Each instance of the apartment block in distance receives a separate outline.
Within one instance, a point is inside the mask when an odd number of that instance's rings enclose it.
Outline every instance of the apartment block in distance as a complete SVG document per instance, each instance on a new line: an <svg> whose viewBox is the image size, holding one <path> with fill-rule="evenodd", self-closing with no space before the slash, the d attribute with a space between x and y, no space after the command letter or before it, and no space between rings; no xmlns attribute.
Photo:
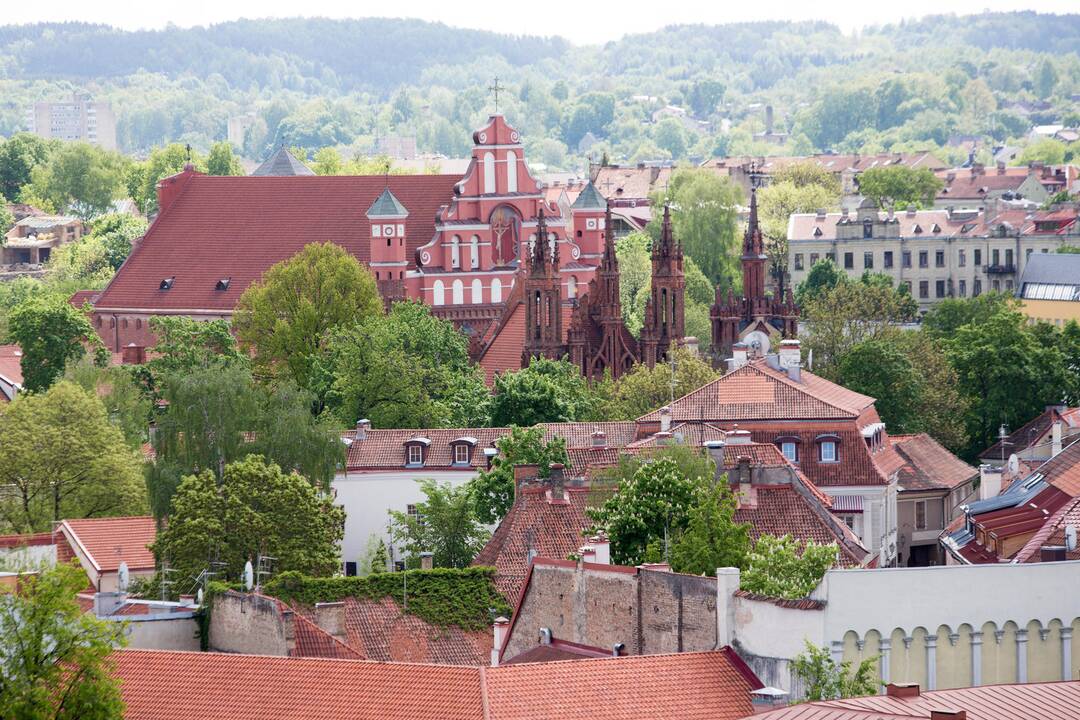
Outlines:
<svg viewBox="0 0 1080 720"><path fill-rule="evenodd" d="M37 102L29 114L29 128L31 132L45 138L54 138L69 141L84 141L108 150L116 150L116 118L109 103L95 101L87 94L73 93L70 99L54 102Z"/></svg>
<svg viewBox="0 0 1080 720"><path fill-rule="evenodd" d="M887 274L897 284L906 285L923 313L944 298L971 297L990 291L1016 292L1031 255L1054 252L1064 245L1076 245L1079 241L1076 206L1063 206L1048 210L1017 209L1004 202L985 209L879 210L873 202L865 199L856 212L793 214L788 224L789 268L793 288L805 280L814 263L829 258L854 279L867 271Z"/></svg>

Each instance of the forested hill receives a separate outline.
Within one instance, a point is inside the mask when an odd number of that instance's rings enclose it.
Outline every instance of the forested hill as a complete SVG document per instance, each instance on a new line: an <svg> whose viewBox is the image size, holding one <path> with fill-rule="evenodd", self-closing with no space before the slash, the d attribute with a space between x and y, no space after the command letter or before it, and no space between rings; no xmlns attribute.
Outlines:
<svg viewBox="0 0 1080 720"><path fill-rule="evenodd" d="M99 79L126 76L143 70L174 75L187 72L204 77L216 73L240 88L255 83L265 86L292 75L318 80L321 85L347 90L389 91L401 84L418 82L425 68L462 62L464 58L497 57L512 65L522 65L561 55L570 45L561 38L504 35L485 31L462 29L417 20L379 19L332 20L324 18L269 20L243 20L202 27L127 32L101 25L71 23L0 27L0 55L10 55L15 60L8 74L32 78Z"/></svg>

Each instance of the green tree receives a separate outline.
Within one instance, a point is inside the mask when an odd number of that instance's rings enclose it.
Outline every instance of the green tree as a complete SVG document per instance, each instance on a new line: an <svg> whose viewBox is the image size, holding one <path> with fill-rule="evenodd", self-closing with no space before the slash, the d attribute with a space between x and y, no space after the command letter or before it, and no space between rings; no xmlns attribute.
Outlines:
<svg viewBox="0 0 1080 720"><path fill-rule="evenodd" d="M14 225L15 221L13 213L7 208L7 201L2 194L0 197L0 237L4 236Z"/></svg>
<svg viewBox="0 0 1080 720"><path fill-rule="evenodd" d="M150 399L137 382L133 373L126 367L100 367L85 358L68 367L65 378L78 385L86 392L97 396L101 401L111 422L122 432L129 447L139 450L147 440L151 408Z"/></svg>
<svg viewBox="0 0 1080 720"><path fill-rule="evenodd" d="M632 420L668 403L674 398L682 397L717 378L717 374L710 366L694 353L684 348L679 348L672 355L673 363L659 363L652 368L638 364L612 384L604 401L601 415L607 420Z"/></svg>
<svg viewBox="0 0 1080 720"><path fill-rule="evenodd" d="M740 190L731 181L705 169L680 169L673 174L666 189L653 198L656 209L668 203L673 207L672 219L675 238L713 284L724 288L736 286L738 274L737 209L742 199ZM662 213L656 212L647 229L654 240L659 238Z"/></svg>
<svg viewBox="0 0 1080 720"><path fill-rule="evenodd" d="M144 219L118 213L101 216L93 222L90 232L78 241L61 246L53 251L48 264L54 279L76 282L83 288L92 289L104 287L132 250L134 241L146 232L147 224Z"/></svg>
<svg viewBox="0 0 1080 720"><path fill-rule="evenodd" d="M747 567L742 576L741 587L748 591L776 598L797 599L806 597L818 586L827 571L837 563L838 549L836 543L821 545L809 541L804 545L790 535L780 537L761 535L747 558Z"/></svg>
<svg viewBox="0 0 1080 720"><path fill-rule="evenodd" d="M463 568L469 566L488 540L490 534L475 517L469 491L466 487L454 487L449 483L438 484L433 479L418 480L426 500L416 504L416 516L398 511L390 511L391 523L393 537L411 557L414 563L418 564L420 552L431 552L434 567Z"/></svg>
<svg viewBox="0 0 1080 720"><path fill-rule="evenodd" d="M633 232L616 240L616 255L619 263L620 277L620 297L623 319L631 333L636 337L643 326L644 302L648 295L651 284L651 276L652 268L650 254L651 240L645 232Z"/></svg>
<svg viewBox="0 0 1080 720"><path fill-rule="evenodd" d="M984 323L1004 310L1019 310L1019 302L1009 294L998 292L988 292L972 298L947 298L938 302L923 316L921 324L923 329L934 338L949 338L963 325Z"/></svg>
<svg viewBox="0 0 1080 720"><path fill-rule="evenodd" d="M783 183L790 183L799 189L814 186L822 188L832 197L839 198L841 193L841 184L838 175L825 168L821 163L811 160L806 160L788 164L778 169L772 173L772 184Z"/></svg>
<svg viewBox="0 0 1080 720"><path fill-rule="evenodd" d="M724 84L716 80L708 78L694 81L687 96L687 101L695 116L705 118L715 112L725 93L726 89Z"/></svg>
<svg viewBox="0 0 1080 720"><path fill-rule="evenodd" d="M490 397L479 370L469 364L467 338L449 322L434 317L428 307L418 302L398 302L387 315L372 315L353 326L337 330L329 344L330 388L327 393L328 403L343 422L351 426L360 418L366 418L379 428L487 425L486 409Z"/></svg>
<svg viewBox="0 0 1080 720"><path fill-rule="evenodd" d="M44 392L18 395L14 401L0 408L0 431L5 439L0 445L0 483L6 489L0 501L0 524L9 532L42 532L52 529L53 523L65 519L137 514L145 510L145 500L140 455L126 444L122 432L110 422L101 400L71 382L61 381Z"/></svg>
<svg viewBox="0 0 1080 720"><path fill-rule="evenodd" d="M1035 89L1037 96L1041 99L1049 98L1053 93L1058 83L1059 79L1058 73L1053 62L1048 58L1044 57L1038 67L1035 78Z"/></svg>
<svg viewBox="0 0 1080 720"><path fill-rule="evenodd" d="M858 176L859 192L883 208L913 205L920 207L932 207L936 196L944 186L943 181L927 168L913 168L903 165L889 165L891 166L869 168Z"/></svg>
<svg viewBox="0 0 1080 720"><path fill-rule="evenodd" d="M30 133L18 133L5 140L0 142L0 196L14 200L19 197L24 186L30 184L33 171L37 166L46 164L52 154L60 145L59 141L45 139Z"/></svg>
<svg viewBox="0 0 1080 720"><path fill-rule="evenodd" d="M805 651L794 658L792 664L792 673L799 678L806 689L806 701L812 702L845 698L861 697L876 694L880 682L875 677L877 656L864 659L853 672L851 660L837 663L826 648L816 646L808 640L805 640Z"/></svg>
<svg viewBox="0 0 1080 720"><path fill-rule="evenodd" d="M212 144L206 162L208 174L216 176L237 176L245 174L238 158L234 155L231 144L225 141Z"/></svg>
<svg viewBox="0 0 1080 720"><path fill-rule="evenodd" d="M218 366L179 372L164 376L162 399L166 408L158 419L153 441L155 459L147 478L153 512L159 517L169 515L170 500L184 475L205 470L221 477L226 465L252 453L260 454L289 471L298 472L324 490L328 490L330 481L344 457L337 424L325 416L315 417L310 413L312 395L288 382L269 388L255 383L247 369L240 366Z"/></svg>
<svg viewBox="0 0 1080 720"><path fill-rule="evenodd" d="M921 400L924 390L920 376L902 349L885 337L879 337L855 345L838 360L836 372L836 382L847 388L876 398L875 407L881 419L895 433L910 432L918 420L918 411L922 409Z"/></svg>
<svg viewBox="0 0 1080 720"><path fill-rule="evenodd" d="M587 382L581 375L577 368L565 359L556 361L545 358L534 358L528 367L496 376L494 386L495 394L491 404L491 424L496 427L513 425L530 426L547 422L567 422L585 419L593 410L593 396Z"/></svg>
<svg viewBox="0 0 1080 720"><path fill-rule="evenodd" d="M1039 162L1049 165L1059 165L1065 162L1067 147L1064 143L1053 138L1042 138L1028 144L1018 158L1018 164L1025 165Z"/></svg>
<svg viewBox="0 0 1080 720"><path fill-rule="evenodd" d="M9 315L9 337L21 347L23 353L20 361L23 377L23 388L30 392L44 391L63 374L68 363L79 359L85 355L87 344L95 348L99 356L105 350L84 312L73 307L62 295L36 295L23 301Z"/></svg>
<svg viewBox="0 0 1080 720"><path fill-rule="evenodd" d="M315 153L312 165L312 170L318 175L326 176L343 174L345 167L340 154L334 147L323 147Z"/></svg>
<svg viewBox="0 0 1080 720"><path fill-rule="evenodd" d="M339 546L344 530L344 510L334 504L332 499L299 474L283 472L280 467L257 455L249 455L243 459L227 464L220 482L210 470L185 477L177 488L169 521L152 546L155 556L175 570L179 588L190 587L201 573L217 562L222 581L241 580L245 561L254 565L259 557L274 557L273 572L295 571L310 575L327 576L339 569Z"/></svg>
<svg viewBox="0 0 1080 720"><path fill-rule="evenodd" d="M549 477L551 465L556 463L569 464L565 440L555 436L549 441L544 441L544 427L523 428L514 426L510 433L498 439L495 444L499 452L493 459L490 469L482 470L467 484L476 517L485 524L495 524L510 510L515 493L513 470L515 465L537 465L540 478Z"/></svg>
<svg viewBox="0 0 1080 720"><path fill-rule="evenodd" d="M968 439L965 420L970 407L970 399L961 393L956 373L946 357L942 342L921 331L905 331L888 335L888 341L904 354L917 376L920 390L914 401L915 406L906 425L890 426L891 431L913 433L926 432L953 452L959 452L967 446Z"/></svg>
<svg viewBox="0 0 1080 720"><path fill-rule="evenodd" d="M693 503L689 508L685 530L677 534L671 546L670 561L673 570L680 573L714 575L718 567L744 567L750 547L749 524L735 522L735 515L739 502L727 484L726 475L713 482L709 481L698 483Z"/></svg>
<svg viewBox="0 0 1080 720"><path fill-rule="evenodd" d="M163 179L182 172L189 161L197 171L206 171L205 162L198 153L188 150L183 144L173 143L168 145L153 149L146 161L130 165L124 179L129 196L134 200L141 211L149 217L158 211L157 198L157 184Z"/></svg>
<svg viewBox="0 0 1080 720"><path fill-rule="evenodd" d="M673 159L679 159L685 156L687 149L686 133L681 122L677 118L668 117L660 121L656 126L653 132L654 140L660 148L668 152Z"/></svg>
<svg viewBox="0 0 1080 720"><path fill-rule="evenodd" d="M373 275L342 247L332 242L310 244L291 258L276 264L265 272L262 279L248 287L241 296L234 313L233 326L244 350L252 354L255 373L263 379L290 379L303 389L314 390L318 387L315 375L318 364L325 356L329 339L335 330L382 313L383 305Z"/></svg>
<svg viewBox="0 0 1080 720"><path fill-rule="evenodd" d="M76 563L63 564L21 577L18 591L0 594L0 651L4 658L4 676L0 684L0 703L4 717L31 720L122 720L124 707L118 679L114 676L110 654L126 644L123 624L98 618L92 613L84 612L76 597L88 585L86 576Z"/></svg>
<svg viewBox="0 0 1080 720"><path fill-rule="evenodd" d="M659 544L665 555L671 539L687 525L688 510L693 503L697 487L706 477L689 477L682 472L677 462L671 457L658 456L654 459L639 465L631 476L621 478L617 490L598 507L589 508L587 512L598 528L606 533L611 543L612 561L618 564L637 565L643 561L650 546Z"/></svg>
<svg viewBox="0 0 1080 720"><path fill-rule="evenodd" d="M160 399L167 375L180 377L198 370L233 367L248 368L248 359L238 348L228 322L224 320L201 321L181 316L154 316L149 321L150 330L156 339L154 356L143 365L134 370L139 381L150 396Z"/></svg>
<svg viewBox="0 0 1080 720"><path fill-rule="evenodd" d="M831 210L838 206L840 196L824 185L813 182L800 186L789 181L774 182L758 192L759 215L763 232L766 238L766 249L769 259L769 272L780 288L784 288L788 264L788 246L787 237L789 218L796 213L811 213L820 210Z"/></svg>
<svg viewBox="0 0 1080 720"><path fill-rule="evenodd" d="M813 264L806 278L795 290L794 297L796 302L800 307L804 307L823 293L831 290L847 280L847 276L830 258L824 258Z"/></svg>
<svg viewBox="0 0 1080 720"><path fill-rule="evenodd" d="M70 212L84 219L94 217L107 211L114 201L123 196L125 163L121 156L82 142L64 144L53 153L46 164L37 165L33 170L30 191L33 197L47 204L50 209L59 212Z"/></svg>

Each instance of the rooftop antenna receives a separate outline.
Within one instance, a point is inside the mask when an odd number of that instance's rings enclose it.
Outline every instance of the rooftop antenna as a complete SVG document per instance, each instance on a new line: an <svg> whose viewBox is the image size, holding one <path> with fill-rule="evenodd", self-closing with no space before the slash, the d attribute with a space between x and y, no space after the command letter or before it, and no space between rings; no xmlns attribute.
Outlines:
<svg viewBox="0 0 1080 720"><path fill-rule="evenodd" d="M495 113L498 114L498 102L499 92L505 89L505 87L499 85L499 81L497 75L494 79L493 85L488 88L494 95Z"/></svg>
<svg viewBox="0 0 1080 720"><path fill-rule="evenodd" d="M999 427L999 442L1001 449L1001 465L1005 466L1005 453L1006 439L1008 435L1006 426L1003 422Z"/></svg>
<svg viewBox="0 0 1080 720"><path fill-rule="evenodd" d="M257 558L256 585L256 591L260 590L262 586L264 577L272 574L273 563L276 562L277 558L263 555L259 555Z"/></svg>
<svg viewBox="0 0 1080 720"><path fill-rule="evenodd" d="M161 574L160 589L162 602L168 600L168 590L169 586L173 585L175 581L169 580L169 576L174 570L168 567L167 561L163 561L162 567L160 572Z"/></svg>
<svg viewBox="0 0 1080 720"><path fill-rule="evenodd" d="M185 145L186 159L186 163L191 163L192 154L191 153L192 149L190 143Z"/></svg>

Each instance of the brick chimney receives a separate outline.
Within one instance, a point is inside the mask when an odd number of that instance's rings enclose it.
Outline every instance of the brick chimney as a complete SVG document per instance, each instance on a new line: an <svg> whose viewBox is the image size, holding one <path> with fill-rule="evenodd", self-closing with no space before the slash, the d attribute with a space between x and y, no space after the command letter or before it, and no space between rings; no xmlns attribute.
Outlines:
<svg viewBox="0 0 1080 720"><path fill-rule="evenodd" d="M324 631L343 642L347 639L345 602L326 602L316 603L314 607L315 623Z"/></svg>
<svg viewBox="0 0 1080 720"><path fill-rule="evenodd" d="M141 365L146 363L146 350L145 346L136 345L135 343L131 343L122 349L122 363L125 365Z"/></svg>
<svg viewBox="0 0 1080 720"><path fill-rule="evenodd" d="M547 495L550 503L566 503L564 465L560 463L553 463L550 467L549 476L546 483L549 487Z"/></svg>
<svg viewBox="0 0 1080 720"><path fill-rule="evenodd" d="M591 435L593 449L603 449L607 447L606 434L603 430L596 430Z"/></svg>
<svg viewBox="0 0 1080 720"><path fill-rule="evenodd" d="M946 709L942 709L933 709L930 713L930 720L967 720L966 710Z"/></svg>
<svg viewBox="0 0 1080 720"><path fill-rule="evenodd" d="M523 486L530 483L534 483L538 480L539 474L539 466L535 464L523 464L514 466L513 471L515 498L516 499L519 489Z"/></svg>
<svg viewBox="0 0 1080 720"><path fill-rule="evenodd" d="M493 627L493 647L491 651L491 667L497 667L499 663L499 655L506 640L509 629L509 621L506 617L500 616L494 620Z"/></svg>
<svg viewBox="0 0 1080 720"><path fill-rule="evenodd" d="M433 553L426 551L420 553L420 570L429 570L433 569Z"/></svg>
<svg viewBox="0 0 1080 720"><path fill-rule="evenodd" d="M996 164L997 172L998 175L1006 175L1006 165L1003 160L999 160Z"/></svg>
<svg viewBox="0 0 1080 720"><path fill-rule="evenodd" d="M749 456L741 456L737 458L736 478L738 483L738 492L737 499L739 508L743 508L752 509L757 507L757 500L756 493L752 485L752 474Z"/></svg>
<svg viewBox="0 0 1080 720"><path fill-rule="evenodd" d="M889 683L886 687L886 694L888 697L901 698L911 698L920 696L920 686L916 683Z"/></svg>
<svg viewBox="0 0 1080 720"><path fill-rule="evenodd" d="M356 424L355 440L360 441L365 440L367 436L367 431L371 429L371 421L365 418L366 419L359 419Z"/></svg>

